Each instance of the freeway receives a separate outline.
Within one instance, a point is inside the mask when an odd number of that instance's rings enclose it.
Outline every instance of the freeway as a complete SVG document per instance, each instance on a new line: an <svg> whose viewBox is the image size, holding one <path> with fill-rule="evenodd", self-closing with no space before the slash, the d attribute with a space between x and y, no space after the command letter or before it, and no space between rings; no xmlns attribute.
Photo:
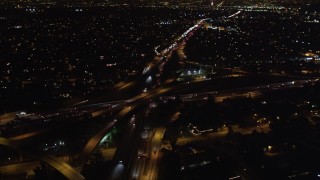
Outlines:
<svg viewBox="0 0 320 180"><path fill-rule="evenodd" d="M32 119L32 121L39 121L43 122L43 120L48 119L55 118L59 119L59 115L62 115L68 113L76 113L80 116L86 113L91 114L91 117L96 117L106 113L108 113L116 111L122 108L125 103L125 100L121 100L119 101L113 101L109 102L99 103L88 105L79 106L75 108L70 108L62 109L62 111L56 112L52 112L44 114L36 113L32 113L34 114L38 114L35 119ZM66 123L54 125L47 128L43 128L39 130L28 132L11 137L9 139L22 142L30 141L35 138L44 134L50 132L74 122L66 122ZM80 121L84 119L81 117L76 121Z"/></svg>
<svg viewBox="0 0 320 180"><path fill-rule="evenodd" d="M155 48L156 55L152 61L145 67L143 71L143 75L146 75L154 69L158 69L159 71L158 77L160 77L163 72L163 68L169 59L167 56L170 56L174 50L175 50L192 36L195 31L199 29L208 18L202 19L197 23L186 31L179 37L178 37L176 41L172 43L169 47L158 53L157 48ZM132 131L129 127L129 134L127 131L125 138L123 138L124 143L119 147L118 147L113 160L115 164L114 169L109 177L112 179L121 179L125 177L124 173L127 172L127 168L129 168L130 164L129 156L132 156L132 152L127 150L129 140L133 140L132 139L137 136L132 134ZM160 87L153 90L146 95L142 93L134 98L132 98L130 102L134 108L153 98L158 96L168 91L173 88L162 88ZM128 113L128 112L121 113L121 111L118 116L122 117ZM173 81L165 81L164 85L170 84ZM163 61L162 60L165 56L167 59ZM140 100L144 100L144 102L138 101ZM145 96L141 99L140 96ZM130 127L130 124L126 125Z"/></svg>
<svg viewBox="0 0 320 180"><path fill-rule="evenodd" d="M159 53L157 50L157 46L155 49L156 55L152 62L147 65L143 70L143 74L147 74L154 68L156 68L160 71L157 75L159 78L163 72L163 68L174 50L178 49L181 45L185 44L186 40L187 42L190 37L192 37L195 31L202 27L205 21L210 20L210 18L206 18L200 20L193 26L186 31L173 42L170 46ZM128 146L125 145L128 144L123 142L124 146L120 147L118 147L114 159L115 166L111 176L108 176L112 179L121 179L128 176L122 174L130 171L126 171L126 170L130 165L131 161L129 159L129 163L128 160L124 157L132 156L132 152L127 150ZM154 90L153 91L159 92L148 96L146 100L148 100L166 92L174 88L170 87L172 88L161 88L161 87ZM170 81L167 81L163 84L165 85L169 84ZM132 138L124 138L125 142ZM235 14L228 17L229 18L230 18L238 14L238 13ZM162 61L161 61L165 56L166 60ZM153 174L152 176L149 178L153 178ZM125 134L130 134L131 135L131 133L127 133ZM133 138L134 136L135 135L132 135ZM139 103L138 101L135 102ZM157 84L160 85L160 83Z"/></svg>
<svg viewBox="0 0 320 180"><path fill-rule="evenodd" d="M63 161L51 155L46 154L41 151L33 150L32 149L20 146L18 144L11 140L1 137L0 138L0 144L25 154L37 159L46 163L58 171L66 177L66 178L74 180L81 180L85 179L81 174L76 171L69 165Z"/></svg>
<svg viewBox="0 0 320 180"><path fill-rule="evenodd" d="M12 164L1 166L0 167L0 172L3 174L18 174L27 173L27 175L29 175L34 174L33 170L40 165L40 162L38 161L33 161L29 162L19 163Z"/></svg>
<svg viewBox="0 0 320 180"><path fill-rule="evenodd" d="M115 120L110 122L109 122L105 125L103 129L101 130L87 142L81 153L78 158L76 163L75 168L78 172L80 172L85 164L88 160L90 156L106 133L113 127L116 122Z"/></svg>
<svg viewBox="0 0 320 180"><path fill-rule="evenodd" d="M180 98L184 101L195 101L204 100L210 95L214 95L217 102L221 102L223 99L241 96L249 96L254 97L263 93L271 90L275 90L283 88L287 88L300 87L306 84L311 83L318 81L318 79L312 79L308 80L302 80L271 84L267 85L257 86L242 88L228 90L218 91L204 92L192 94L188 94L180 95ZM176 88L181 88L178 86L172 86L169 88L159 88L139 95L127 100L123 100L128 104L123 103L123 101L119 101L120 105L116 104L113 106L119 105L120 107L125 106L116 116L118 118L122 118L126 116L130 112L139 106L140 106L149 100ZM76 169L80 172L83 166L88 159L95 148L102 138L108 131L117 121L109 121L104 127L97 135L90 139L84 149L82 154L79 159L80 164ZM176 96L164 96L160 98L163 100L174 99ZM10 147L14 143L2 143L3 144ZM22 138L27 135L22 135L21 139ZM104 106L104 103L99 105ZM57 163L55 166L59 167ZM33 132L29 135L32 136ZM15 139L19 139L17 136ZM41 159L41 157L38 158Z"/></svg>
<svg viewBox="0 0 320 180"><path fill-rule="evenodd" d="M8 122L15 118L16 114L17 113L19 112L13 112L11 113L7 113L0 116L0 126L3 125L7 124Z"/></svg>
<svg viewBox="0 0 320 180"><path fill-rule="evenodd" d="M92 137L88 141L79 157L75 170L65 163L52 156L41 153L37 154L17 145L12 141L5 139L0 139L0 143L35 157L49 164L55 168L68 178L71 179L83 179L80 173L84 165L103 137L117 122L117 119L125 118L130 112L142 106L151 99L159 96L171 90L180 87L160 87L158 83L158 87L148 92L139 94L130 99L117 101L89 104L88 103L88 99L71 105L80 109L92 108L91 114L94 118L107 112L103 108L110 107L113 109L123 109L115 115L114 119L110 120ZM246 95L253 97L257 96L269 90L273 90L283 88L299 87L314 80L310 80L306 82L295 81L294 83L290 82L278 84L273 84L266 86L261 86L251 87L233 90L216 92L207 92L194 94L182 95L180 97L183 101L202 100L212 94L217 95L216 101L221 101L228 97L234 97ZM147 76L151 72L153 68L159 69L161 74L164 66L168 60L167 56L170 56L172 52L187 41L209 18L207 18L199 21L184 33L170 46L159 53L155 47L155 51L157 55L144 69L143 74ZM130 156L132 149L125 145L119 147L113 160L116 162L115 171L113 171L113 177L125 177L124 173L126 168L129 166L125 161L118 163L124 157ZM156 172L155 164L158 157L158 151L149 157L151 158L150 166L148 171L151 172L146 178L151 179L155 176ZM115 90L122 90L131 88L140 83L134 82L128 83L119 83L115 88ZM132 133L127 133L128 136L134 137L136 131L132 132L132 122L128 121L128 126L127 131ZM153 139L151 142L152 146L158 147L160 139ZM31 137L35 134L21 135L21 139ZM172 96L164 96L163 99L172 99ZM163 83L163 86L169 85L171 81ZM228 19L240 13L238 11L236 14L227 17ZM72 109L68 108L62 111L68 111ZM133 139L127 137L127 141ZM100 110L95 110L98 108L102 108ZM167 59L163 60L165 56ZM138 166L141 167L140 162Z"/></svg>
<svg viewBox="0 0 320 180"><path fill-rule="evenodd" d="M150 69L152 69L152 67L157 67L161 73L164 65L165 65L166 61L161 62L162 58L167 56L171 54L181 43L185 43L193 34L193 33L201 27L206 20L209 20L209 18L205 18L207 19L201 19L200 21L190 28L179 37L178 38L174 43L160 53L156 53L158 54L157 55L153 60L145 69L143 73L143 74L147 74ZM92 108L94 109L98 107L103 108L111 104L116 104L111 107L114 108L120 108L124 107L123 102L124 101L116 101L104 103L97 103L88 105L88 100L82 100L84 101L74 103L71 105L77 109ZM114 88L116 90L121 90L126 89L132 87L137 84L139 83L135 82L131 82L127 83L122 82L117 84ZM12 139L26 139L42 133L39 132L36 132L32 133L24 134L14 138ZM91 113L93 117L99 116L105 113L104 109L97 111L91 112ZM73 108L64 108L59 110L58 116L61 112L65 112L72 111ZM11 118L1 118L1 123L5 123L12 119L12 115ZM129 102L131 102L139 99L141 97L135 97L131 99L129 99ZM44 115L44 117L49 117L54 116L55 113L51 113ZM93 141L88 143L89 144L97 144L91 142L96 142L98 140L91 140ZM104 132L109 128L104 129L98 133L96 134L100 134L100 132ZM109 123L105 126L109 127ZM122 113L127 113L124 111L122 111ZM95 137L91 139L97 139ZM87 149L89 145L88 146L84 148ZM154 50L157 52L156 49Z"/></svg>
<svg viewBox="0 0 320 180"><path fill-rule="evenodd" d="M189 29L179 37L177 41L159 53L157 50L158 47L155 48L156 56L145 68L143 71L143 76L149 73L152 68L158 68L160 71L160 75L163 70L163 66L165 65L166 61L162 61L163 57L169 55L192 36L195 31L200 28L203 23L207 20L210 20L207 18L201 20L195 25ZM118 118L122 118L134 109L138 107L148 100L170 90L175 88L165 88L167 89L158 88L147 94L143 94L138 95L133 98L125 101L131 105L127 106L115 116ZM120 174L124 172L128 162L122 162L123 157L127 157L130 153L127 149L124 151L121 146L117 150L114 160L115 164L113 173L111 177L115 178L124 176ZM88 141L88 146L90 150L86 150L84 154L88 157L92 153L99 141L103 136L107 129L104 129ZM259 94L259 92L253 92L248 94L254 96ZM236 14L228 17L229 18L233 17L239 13L238 11ZM211 92L205 93L203 94L206 95L211 94ZM187 98L182 97L183 101ZM110 127L110 125L108 124L105 126ZM144 99L144 102L139 101ZM131 135L131 132L126 134ZM126 148L127 146L122 146ZM86 157L82 159L87 159ZM154 92L159 92L157 93L153 93ZM84 164L83 162L80 164ZM246 89L241 89L244 90ZM127 138L130 139L132 138Z"/></svg>
<svg viewBox="0 0 320 180"><path fill-rule="evenodd" d="M219 130L220 131L202 134L189 137L182 137L178 138L176 144L180 146L193 142L199 141L203 141L214 140L227 136L228 132L228 128L226 127L224 127ZM232 129L234 133L240 133L244 135L249 134L250 134L255 130L258 132L262 132L266 133L270 131L269 127L269 123L264 123L266 124L261 124L260 126L248 127L244 128L240 128L238 125L232 126Z"/></svg>
<svg viewBox="0 0 320 180"><path fill-rule="evenodd" d="M157 167L157 162L160 155L160 151L162 139L165 132L165 128L158 128L153 131L151 141L148 141L150 142L144 144L146 147L141 152L143 155L138 154L133 164L133 168L131 168L130 179L134 179L151 180L156 179L158 170Z"/></svg>
<svg viewBox="0 0 320 180"><path fill-rule="evenodd" d="M318 81L318 79L317 79L311 78L313 79L305 80L299 80L286 82L269 84L267 85L263 85L248 87L233 89L218 91L213 91L197 93L179 95L179 97L182 101L186 102L191 101L198 101L205 100L211 95L215 97L216 102L221 102L225 99L227 98L244 97L256 97L266 92L280 89L293 88L303 87L304 85L311 84ZM159 98L162 100L171 100L176 98L176 95L172 96L163 96Z"/></svg>
<svg viewBox="0 0 320 180"><path fill-rule="evenodd" d="M203 64L196 62L189 61L185 61L186 63L194 65L205 68L221 69L225 70L229 70L233 72L235 72L241 74L247 74L248 72L240 70L240 69L233 68L229 68L217 66L214 66Z"/></svg>
<svg viewBox="0 0 320 180"><path fill-rule="evenodd" d="M315 78L310 80L303 80L293 81L281 83L277 83L266 85L241 88L230 90L226 90L219 92L214 91L212 92L206 92L194 94L188 94L179 96L182 101L192 101L207 100L209 95L214 95L217 102L222 102L226 98L233 98L241 96L247 96L256 97L266 92L283 88L289 88L300 87L306 84L316 82ZM130 172L130 179L154 179L157 173L157 169L156 165L157 159L159 155L159 151L161 140L163 135L164 129L157 129L151 143L147 143L144 151L142 151L144 155L142 156L138 156L133 163L133 167ZM221 130L221 131L198 136L191 137L185 138L179 138L176 144L185 144L189 142L196 141L200 141L222 137L226 136L229 131L225 128ZM268 123L256 127L244 128L240 128L237 126L232 127L234 132L238 132L244 134L249 134L254 130L266 132L270 131ZM174 99L177 96L164 96L160 98L163 100Z"/></svg>
<svg viewBox="0 0 320 180"><path fill-rule="evenodd" d="M104 136L115 124L118 120L124 118L126 115L142 105L149 100L157 96L170 90L170 88L158 88L147 93L143 93L134 97L130 99L126 100L127 103L121 111L115 115L114 120L108 121L104 126L104 128L99 131L93 136L89 139L79 157L77 162L75 166L78 171L80 172L87 161L101 140ZM119 147L117 150L118 151Z"/></svg>
<svg viewBox="0 0 320 180"><path fill-rule="evenodd" d="M137 146L137 144L131 142L138 142L138 136L141 126L143 120L142 118L142 114L138 114L137 116L135 115L132 116L127 123L125 129L125 134L120 142L113 158L113 163L114 161L115 166L113 170L110 175L108 175L110 179L126 179L125 177L125 173L130 163L131 159L130 154L131 156L131 152L132 151L128 152L128 149L135 149L134 145L135 146ZM121 172L117 167L118 167L120 164L123 168Z"/></svg>
<svg viewBox="0 0 320 180"><path fill-rule="evenodd" d="M138 103L135 104L134 102L138 101L145 101L154 97L169 90L168 88L157 89L149 92L150 93L144 93L127 100L114 102L109 102L94 104L90 106L96 108L101 106L102 108L113 103L114 104L109 111L112 110L124 108L116 115L115 119L116 118L121 118L125 116L125 115L133 110L137 107ZM94 150L103 137L114 125L118 121L113 120L107 122L99 132L88 141L79 157L77 162L75 164L75 169L80 172ZM20 135L10 138L12 143L7 142L2 144L10 147L14 143L18 145L20 141L26 142L26 140L42 134L56 128L45 129ZM93 117L98 116L105 113L105 110L100 110L98 111L93 111L92 114ZM126 106L126 103L129 103L130 106ZM88 108L88 105L84 106Z"/></svg>
<svg viewBox="0 0 320 180"><path fill-rule="evenodd" d="M229 98L241 96L245 96L244 95L253 97L262 93L272 90L276 90L282 88L287 88L300 87L306 84L311 83L318 81L318 79L312 79L310 80L303 80L293 81L282 83L278 83L266 85L249 87L222 91L218 92L217 91L196 93L197 94L188 94L180 95L180 98L184 101L194 101L205 100L209 95L213 95L216 97L216 101L221 101L225 98ZM116 115L116 118L120 119L126 116L130 112L143 104L149 100L158 96L164 93L179 87L178 85L174 87L166 88L158 88L149 92L134 97L128 100L124 100L129 103ZM75 167L79 172L103 137L117 121L114 120L107 122L107 123L102 130L89 140L82 153L79 158L79 165ZM17 144L12 141L2 139L1 143L6 146L12 147L16 148ZM59 164L65 162L53 161L51 156L47 157L48 164L56 163L53 167L59 167ZM176 96L162 96L161 99L163 100L174 99ZM123 157L126 155L120 155L117 157ZM44 158L39 157L40 160ZM18 137L13 139L19 139ZM26 136L25 134L21 137ZM122 102L119 103L123 104Z"/></svg>

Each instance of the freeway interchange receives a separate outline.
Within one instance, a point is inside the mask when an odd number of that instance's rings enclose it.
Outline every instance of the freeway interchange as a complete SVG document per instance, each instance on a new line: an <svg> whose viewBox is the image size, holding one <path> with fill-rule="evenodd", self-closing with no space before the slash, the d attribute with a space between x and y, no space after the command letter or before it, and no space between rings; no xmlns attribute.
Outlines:
<svg viewBox="0 0 320 180"><path fill-rule="evenodd" d="M45 153L40 150L37 151L28 149L23 142L41 135L47 131L51 131L55 128L28 133L9 138L0 137L0 144L30 156L38 160L45 162L69 179L86 179L81 173L88 160L97 147L102 138L120 121L127 118L129 119L125 124L124 128L126 133L121 140L113 158L113 171L104 178L115 179L156 179L157 169L156 167L159 156L160 147L165 128L156 128L146 144L141 147L137 144L131 145L139 139L139 134L144 126L144 115L139 111L152 100L158 98L162 101L174 99L178 96L183 102L207 100L208 96L214 95L216 102L221 102L227 98L233 98L245 96L248 97L257 97L266 92L281 89L302 87L305 85L317 82L317 77L304 80L298 80L245 87L225 90L191 93L169 95L171 91L185 87L183 84L175 84L174 79L170 79L158 84L148 91L139 93L131 98L113 101L96 102L90 99L78 102L73 104L69 107L53 113L46 113L45 117L53 116L60 113L74 111L75 109L79 112L88 114L93 118L100 117L107 113L113 113L112 118L108 119L101 128L97 130L95 134L89 138L82 150L76 162L71 165L56 157ZM186 31L174 42L167 48L158 53L158 46L154 50L156 54L154 58L144 69L141 80L128 83L120 83L113 90L118 91L141 88L140 85L144 84L145 78L153 77L158 79L162 74L165 68L163 68L170 59L170 55L182 44L192 37L195 31L202 27L204 22L211 19L207 18L200 20L193 26ZM140 155L136 158L136 153L140 148L144 149L144 154L148 154L149 160ZM239 14L240 12L235 13L225 18L231 18ZM0 122L4 124L11 119L6 119ZM193 82L189 82L187 86L193 86ZM19 168L19 164L15 164L16 168Z"/></svg>

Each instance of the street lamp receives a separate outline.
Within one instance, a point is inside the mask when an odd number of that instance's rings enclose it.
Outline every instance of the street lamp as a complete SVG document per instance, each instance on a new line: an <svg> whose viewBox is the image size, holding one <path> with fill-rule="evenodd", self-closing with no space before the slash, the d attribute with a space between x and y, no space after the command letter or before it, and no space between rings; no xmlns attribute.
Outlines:
<svg viewBox="0 0 320 180"><path fill-rule="evenodd" d="M150 76L148 76L147 80L146 78L146 83L149 84L152 82L152 77Z"/></svg>

